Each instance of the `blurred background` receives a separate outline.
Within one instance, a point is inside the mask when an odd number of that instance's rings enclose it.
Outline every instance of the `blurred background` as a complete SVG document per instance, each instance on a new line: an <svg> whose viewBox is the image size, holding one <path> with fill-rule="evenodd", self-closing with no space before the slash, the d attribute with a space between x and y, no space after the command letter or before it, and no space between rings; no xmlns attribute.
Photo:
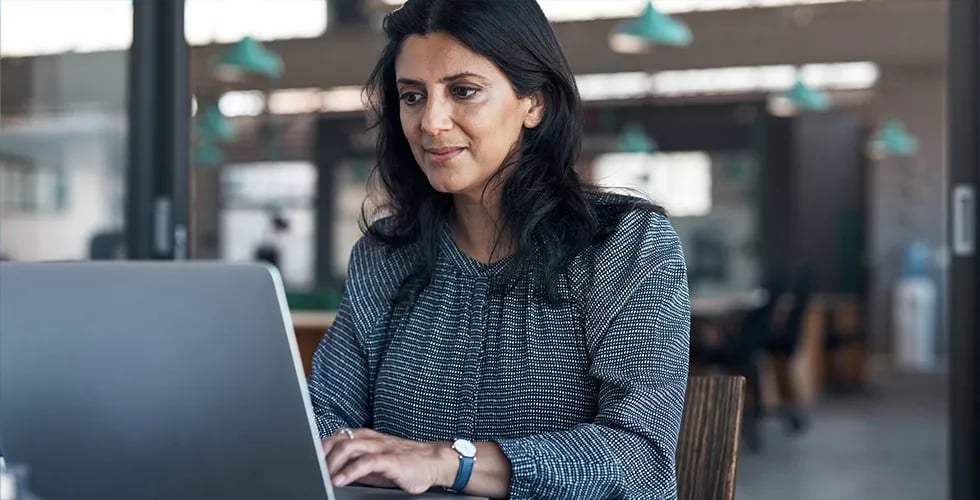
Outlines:
<svg viewBox="0 0 980 500"><path fill-rule="evenodd" d="M684 244L692 294L692 368L698 372L727 371L749 376L750 392L738 480L738 499L929 499L950 497L950 372L955 318L951 313L955 250L948 207L956 196L949 153L951 6L962 0L540 0L571 62L585 106L586 134L579 170L584 177L603 186L641 190L666 207ZM297 327L323 333L338 302L373 160L373 144L359 92L384 42L379 21L399 0L0 0L0 255L11 260L174 258L271 261L282 270Z"/></svg>

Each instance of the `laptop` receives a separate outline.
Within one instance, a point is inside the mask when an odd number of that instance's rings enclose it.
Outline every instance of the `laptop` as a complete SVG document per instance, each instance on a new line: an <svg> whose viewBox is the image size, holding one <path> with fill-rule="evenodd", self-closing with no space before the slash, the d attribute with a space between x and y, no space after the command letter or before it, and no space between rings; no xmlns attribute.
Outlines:
<svg viewBox="0 0 980 500"><path fill-rule="evenodd" d="M0 262L0 448L7 463L28 466L31 490L45 500L122 499L236 499L319 500L409 497L400 491L369 488L333 489L323 460L304 375L279 273L267 265L206 262L102 262L28 263ZM456 495L432 493L415 498L462 498Z"/></svg>

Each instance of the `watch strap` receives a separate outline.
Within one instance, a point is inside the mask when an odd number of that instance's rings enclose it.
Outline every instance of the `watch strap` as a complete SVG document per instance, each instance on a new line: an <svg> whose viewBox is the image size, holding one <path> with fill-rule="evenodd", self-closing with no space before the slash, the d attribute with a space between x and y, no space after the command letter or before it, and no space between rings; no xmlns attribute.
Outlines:
<svg viewBox="0 0 980 500"><path fill-rule="evenodd" d="M474 467L475 459L474 457L467 457L460 454L460 463L456 478L451 488L453 491L461 492L467 485L472 473Z"/></svg>

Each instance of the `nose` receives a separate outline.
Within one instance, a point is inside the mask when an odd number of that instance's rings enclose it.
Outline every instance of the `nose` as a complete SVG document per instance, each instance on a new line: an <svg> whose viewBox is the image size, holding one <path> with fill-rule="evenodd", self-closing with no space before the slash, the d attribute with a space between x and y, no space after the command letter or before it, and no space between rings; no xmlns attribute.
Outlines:
<svg viewBox="0 0 980 500"><path fill-rule="evenodd" d="M429 135L436 136L451 129L453 124L450 112L451 110L451 104L442 99L429 98L426 102L421 123L422 131Z"/></svg>

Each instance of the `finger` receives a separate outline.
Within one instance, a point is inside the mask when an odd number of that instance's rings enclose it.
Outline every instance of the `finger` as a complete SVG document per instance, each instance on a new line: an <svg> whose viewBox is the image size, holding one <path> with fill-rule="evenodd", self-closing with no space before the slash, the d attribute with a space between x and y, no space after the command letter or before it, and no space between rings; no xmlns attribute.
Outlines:
<svg viewBox="0 0 980 500"><path fill-rule="evenodd" d="M350 440L345 436L339 436L335 434L322 439L321 440L322 456L326 457L336 445L338 443L343 441L341 440Z"/></svg>
<svg viewBox="0 0 980 500"><path fill-rule="evenodd" d="M329 452L325 455L324 459L328 472L333 474L340 470L347 462L366 453L365 447L371 444L364 440L357 442L347 439L334 443Z"/></svg>
<svg viewBox="0 0 980 500"><path fill-rule="evenodd" d="M392 437L369 428L359 428L353 430L355 437L360 438L371 438L375 439Z"/></svg>
<svg viewBox="0 0 980 500"><path fill-rule="evenodd" d="M356 429L344 428L340 428L331 435L321 440L321 446L323 450L322 456L325 457L329 454L333 446L340 442L352 439L358 435ZM346 433L350 430L350 434Z"/></svg>
<svg viewBox="0 0 980 500"><path fill-rule="evenodd" d="M334 436L328 436L328 437L321 439L321 447L322 451L321 456L326 457L330 452L332 448L337 441Z"/></svg>
<svg viewBox="0 0 980 500"><path fill-rule="evenodd" d="M367 476L372 475L379 476L387 480L397 483L396 473L391 466L393 462L389 455L378 453L369 453L360 456L354 459L335 475L333 481L335 486L340 487L346 486L351 483L359 481Z"/></svg>
<svg viewBox="0 0 980 500"><path fill-rule="evenodd" d="M386 446L384 441L373 439L358 438L353 440L348 439L339 441L334 444L329 453L325 458L328 471L332 474L342 469L349 461L370 453L379 453L385 451Z"/></svg>
<svg viewBox="0 0 980 500"><path fill-rule="evenodd" d="M385 488L398 488L398 485L392 481L380 475L374 474L369 474L359 478L356 482L359 484L369 486Z"/></svg>
<svg viewBox="0 0 980 500"><path fill-rule="evenodd" d="M406 473L406 468L412 466L404 461L411 458L403 455L387 453L383 454L367 454L353 461L339 474L335 484L341 486L355 482L366 484L383 485L387 484L395 486L411 494L420 494L429 490L434 485L417 474Z"/></svg>
<svg viewBox="0 0 980 500"><path fill-rule="evenodd" d="M334 435L342 438L353 439L357 437L357 429L347 428L349 427L345 427L337 430Z"/></svg>

